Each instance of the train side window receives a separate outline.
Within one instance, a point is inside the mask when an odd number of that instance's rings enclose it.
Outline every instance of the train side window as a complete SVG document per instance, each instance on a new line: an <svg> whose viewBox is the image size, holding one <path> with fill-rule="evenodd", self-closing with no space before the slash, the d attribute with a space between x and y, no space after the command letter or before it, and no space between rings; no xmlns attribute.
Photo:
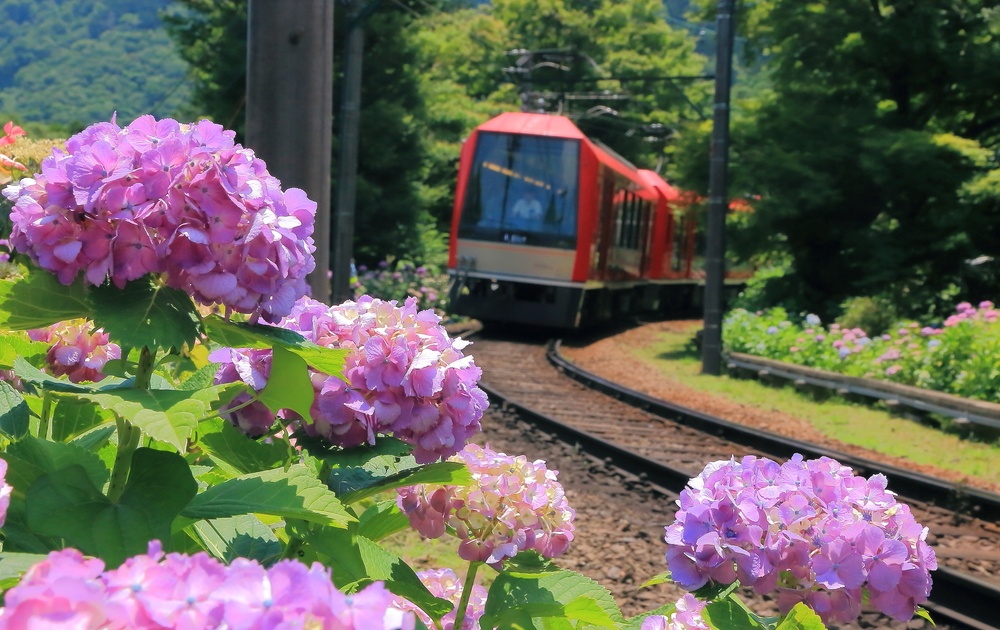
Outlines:
<svg viewBox="0 0 1000 630"><path fill-rule="evenodd" d="M459 227L459 238L573 249L576 245L580 141L516 134L481 132L478 136L473 162L468 178Z"/></svg>

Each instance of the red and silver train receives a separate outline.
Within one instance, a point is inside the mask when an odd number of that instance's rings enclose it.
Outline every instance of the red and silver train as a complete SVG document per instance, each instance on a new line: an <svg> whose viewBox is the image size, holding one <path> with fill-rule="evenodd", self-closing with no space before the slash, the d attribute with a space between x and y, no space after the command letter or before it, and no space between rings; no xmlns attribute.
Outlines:
<svg viewBox="0 0 1000 630"><path fill-rule="evenodd" d="M606 147L585 136L568 117L529 113L504 113L477 127L462 147L450 239L449 265L451 311L482 320L574 329L633 314L689 307L700 299L702 280L695 259L696 224L693 204L683 202L681 193L652 171L638 169Z"/></svg>

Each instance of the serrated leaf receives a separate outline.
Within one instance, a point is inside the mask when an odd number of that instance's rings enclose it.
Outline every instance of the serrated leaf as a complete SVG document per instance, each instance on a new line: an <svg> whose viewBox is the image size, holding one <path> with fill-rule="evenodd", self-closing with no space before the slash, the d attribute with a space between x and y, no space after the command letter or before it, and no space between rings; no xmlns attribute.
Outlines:
<svg viewBox="0 0 1000 630"><path fill-rule="evenodd" d="M183 512L185 516L198 519L221 518L252 513L268 514L285 518L293 518L336 527L344 527L356 519L347 512L339 499L304 466L294 465L287 470L275 469L235 478L211 487L195 497Z"/></svg>
<svg viewBox="0 0 1000 630"><path fill-rule="evenodd" d="M22 394L5 381L0 380L0 432L9 439L15 440L27 435L30 425L30 414L28 406Z"/></svg>
<svg viewBox="0 0 1000 630"><path fill-rule="evenodd" d="M376 542L400 531L404 531L410 527L409 518L398 507L394 501L385 501L369 507L360 517L357 525L354 529L358 534Z"/></svg>
<svg viewBox="0 0 1000 630"><path fill-rule="evenodd" d="M106 425L94 428L72 439L69 443L87 451L96 451L106 445L111 437L116 431L115 425Z"/></svg>
<svg viewBox="0 0 1000 630"><path fill-rule="evenodd" d="M200 368L178 385L177 389L182 390L190 390L201 389L210 386L214 383L214 377L218 370L218 364L210 364Z"/></svg>
<svg viewBox="0 0 1000 630"><path fill-rule="evenodd" d="M343 369L347 350L326 348L311 342L293 331L266 325L231 322L216 316L211 316L205 319L205 326L209 336L215 343L234 348L271 348L279 346L299 356L311 367L320 372L343 379Z"/></svg>
<svg viewBox="0 0 1000 630"><path fill-rule="evenodd" d="M505 626L507 616L513 611L534 618L554 617L570 619L588 624L609 627L624 622L624 618L609 591L594 581L584 576L570 571L557 569L538 572L502 572L491 586L481 624L487 627Z"/></svg>
<svg viewBox="0 0 1000 630"><path fill-rule="evenodd" d="M826 627L819 615L807 605L803 602L799 602L788 612L782 620L775 628L775 630L825 630Z"/></svg>
<svg viewBox="0 0 1000 630"><path fill-rule="evenodd" d="M54 275L40 270L35 270L20 277L0 281L0 328L11 330L26 330L45 327L58 322L72 319L89 317L91 312L87 297L87 290L79 280L68 286L62 285Z"/></svg>
<svg viewBox="0 0 1000 630"><path fill-rule="evenodd" d="M269 443L249 438L230 423L220 418L212 418L200 424L198 430L198 443L204 451L208 453L214 461L224 463L236 474L248 474L273 469L283 464L287 456L287 447L281 442Z"/></svg>
<svg viewBox="0 0 1000 630"><path fill-rule="evenodd" d="M149 436L173 446L180 451L186 450L187 442L200 421L211 416L245 388L241 383L230 383L199 390L152 390L122 389L104 393L83 393L79 397L93 402L131 422Z"/></svg>
<svg viewBox="0 0 1000 630"><path fill-rule="evenodd" d="M260 400L274 412L287 408L297 413L308 422L311 422L311 410L315 397L315 390L311 382L306 362L299 356L280 346L275 346L272 350L272 363L266 385L260 392Z"/></svg>
<svg viewBox="0 0 1000 630"><path fill-rule="evenodd" d="M351 586L363 587L374 581L383 581L387 589L419 606L434 619L439 619L453 608L454 604L433 596L423 584L412 569L396 555L370 540L351 531L298 526L292 524L293 533L310 545L316 548L332 569L334 582L340 588Z"/></svg>
<svg viewBox="0 0 1000 630"><path fill-rule="evenodd" d="M464 486L472 483L471 474L463 463L447 461L424 465L418 468L404 471L384 478L368 478L368 475L351 480L356 483L362 480L368 481L367 485L342 495L342 500L346 503L353 503L385 491L401 487L423 484L440 484ZM342 473L346 471L337 469L331 472L331 481L336 473ZM359 471L362 469L347 469Z"/></svg>
<svg viewBox="0 0 1000 630"><path fill-rule="evenodd" d="M150 275L128 283L122 290L109 284L91 288L90 302L95 324L105 330L111 339L123 347L159 349L180 348L185 345L193 345L201 331L201 319L190 296L184 292L155 282Z"/></svg>
<svg viewBox="0 0 1000 630"><path fill-rule="evenodd" d="M43 372L20 356L14 360L13 372L24 382L37 388L51 391L76 393L97 391L98 387L91 385L75 384L64 378L57 378Z"/></svg>
<svg viewBox="0 0 1000 630"><path fill-rule="evenodd" d="M282 545L272 530L258 518L252 515L242 515L228 518L205 520L194 523L191 527L202 547L212 555L228 564L238 557L253 559L265 565L271 564L282 553Z"/></svg>

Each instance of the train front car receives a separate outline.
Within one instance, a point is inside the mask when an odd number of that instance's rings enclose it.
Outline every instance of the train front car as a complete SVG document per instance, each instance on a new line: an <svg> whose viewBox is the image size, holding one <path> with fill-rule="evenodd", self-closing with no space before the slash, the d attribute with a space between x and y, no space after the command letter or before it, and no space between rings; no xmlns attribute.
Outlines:
<svg viewBox="0 0 1000 630"><path fill-rule="evenodd" d="M451 234L449 261L451 311L483 320L572 329L634 310L643 296L638 288L650 264L651 226L659 193L644 183L631 165L590 141L568 118L548 114L505 113L483 124L472 133L462 149Z"/></svg>

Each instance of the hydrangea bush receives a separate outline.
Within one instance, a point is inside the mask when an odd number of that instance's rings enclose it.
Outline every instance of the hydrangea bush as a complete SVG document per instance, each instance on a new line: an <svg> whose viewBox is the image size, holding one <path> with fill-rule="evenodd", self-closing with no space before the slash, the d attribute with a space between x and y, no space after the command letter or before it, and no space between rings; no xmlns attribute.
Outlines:
<svg viewBox="0 0 1000 630"><path fill-rule="evenodd" d="M144 116L121 128L114 120L90 126L43 160L39 174L12 183L3 193L13 203L11 244L22 259L0 283L0 588L5 591L0 628L460 629L491 628L712 628L742 610L748 628L809 628L856 612L853 588L866 589L877 606L902 617L923 600L930 583L919 579L934 561L904 505L894 504L880 480L856 481L832 462L817 464L832 481L807 492L780 476L758 487L746 471L724 481L742 500L729 506L721 496L691 491L682 497L681 526L668 529L668 557L680 583L699 591L643 615L626 619L606 588L552 563L574 540L574 517L554 469L470 443L488 404L467 342L449 337L437 315L412 296L402 302L366 296L332 307L308 298L305 277L313 268L311 230L316 205L295 189L284 190L253 152L234 143L232 133L206 121L190 124ZM452 536L469 569L463 580L447 569L417 573L383 542L411 526L429 537ZM737 578L757 588L779 585L799 600L782 619L758 619L720 585ZM830 568L847 553L843 544L817 542L836 537L861 544L862 569ZM724 486L717 465L691 483L700 490ZM776 578L747 563L739 549L768 560ZM846 512L856 508L878 519L864 528ZM495 572L489 590L476 582L484 566ZM740 536L769 545L766 550L739 546ZM814 510L797 521L787 515L807 504ZM800 568L787 567L787 553L803 561Z"/></svg>
<svg viewBox="0 0 1000 630"><path fill-rule="evenodd" d="M911 321L898 323L887 333L873 337L862 329L841 327L837 322L825 327L815 315L807 315L797 324L783 308L754 313L740 308L728 313L723 324L723 342L727 351L740 352L855 376L885 380L993 402L1000 401L1000 373L994 369L993 359L1000 351L1000 311L988 300L975 306L967 302L958 304L953 315L934 325L924 325Z"/></svg>
<svg viewBox="0 0 1000 630"><path fill-rule="evenodd" d="M441 314L447 309L448 276L435 265L429 264L417 265L410 261L390 259L381 261L372 268L362 265L357 268L357 273L352 285L355 295L369 295L388 300L406 301L411 298L415 299L419 310L432 309Z"/></svg>

